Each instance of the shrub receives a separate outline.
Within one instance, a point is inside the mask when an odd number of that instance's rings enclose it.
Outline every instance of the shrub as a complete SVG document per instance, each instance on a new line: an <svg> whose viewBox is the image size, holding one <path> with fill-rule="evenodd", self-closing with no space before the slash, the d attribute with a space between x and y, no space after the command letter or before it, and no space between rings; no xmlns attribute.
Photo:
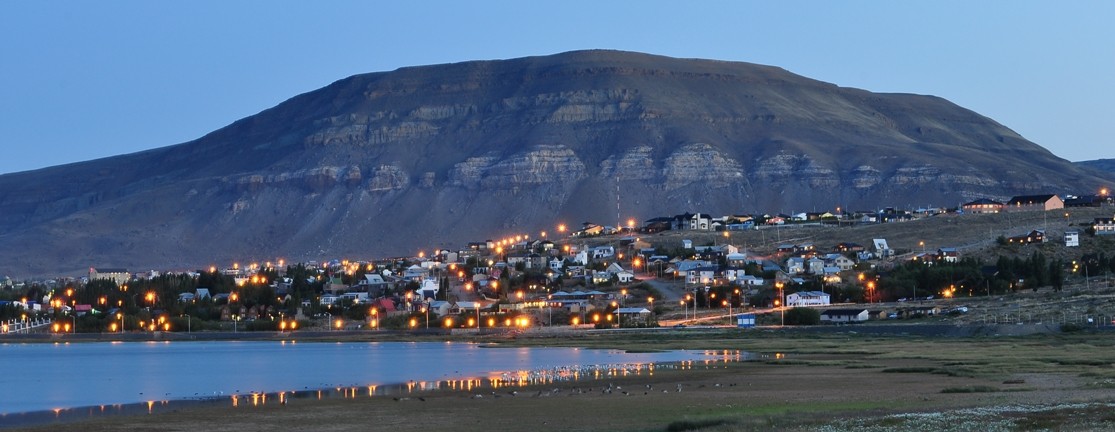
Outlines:
<svg viewBox="0 0 1115 432"><path fill-rule="evenodd" d="M795 307L785 312L785 323L791 325L816 325L820 323L820 312L814 309L805 307Z"/></svg>

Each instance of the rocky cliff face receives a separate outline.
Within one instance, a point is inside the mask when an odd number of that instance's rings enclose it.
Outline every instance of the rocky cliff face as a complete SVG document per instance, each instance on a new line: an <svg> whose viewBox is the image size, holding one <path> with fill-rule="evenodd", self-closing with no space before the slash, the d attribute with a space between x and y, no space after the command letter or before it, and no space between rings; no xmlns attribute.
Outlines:
<svg viewBox="0 0 1115 432"><path fill-rule="evenodd" d="M305 94L188 143L123 156L0 177L0 274L27 275L76 271L93 266L144 268L194 268L253 258L318 259L407 253L515 232L533 232L561 221L614 223L617 200L624 217L646 218L689 211L733 213L934 204L948 206L979 197L1005 198L1017 194L1086 191L1106 181L1101 173L1077 168L990 119L935 97L901 94L876 94L811 80L774 67L703 60L685 60L613 51L582 51L542 57L418 67L350 77Z"/></svg>

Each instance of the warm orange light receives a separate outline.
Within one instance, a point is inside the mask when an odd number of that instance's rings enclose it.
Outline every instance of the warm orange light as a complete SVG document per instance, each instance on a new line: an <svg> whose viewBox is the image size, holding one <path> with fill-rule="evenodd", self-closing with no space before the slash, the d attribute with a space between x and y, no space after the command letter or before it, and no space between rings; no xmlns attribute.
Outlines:
<svg viewBox="0 0 1115 432"><path fill-rule="evenodd" d="M573 317L571 321L573 326L578 325L579 325L579 318L577 317Z"/></svg>
<svg viewBox="0 0 1115 432"><path fill-rule="evenodd" d="M593 317L593 322L599 322L600 320L600 315L598 314L594 314Z"/></svg>
<svg viewBox="0 0 1115 432"><path fill-rule="evenodd" d="M335 326L337 329L341 329L343 324L343 322L341 319L337 319L335 322Z"/></svg>
<svg viewBox="0 0 1115 432"><path fill-rule="evenodd" d="M416 327L417 325L417 321L415 318L411 318L409 322L409 326L412 328Z"/></svg>
<svg viewBox="0 0 1115 432"><path fill-rule="evenodd" d="M494 318L489 318L488 322L488 326L491 327L495 327L496 324Z"/></svg>
<svg viewBox="0 0 1115 432"><path fill-rule="evenodd" d="M560 233L564 233L566 230L566 225L564 224L559 224L557 227L557 228Z"/></svg>
<svg viewBox="0 0 1115 432"><path fill-rule="evenodd" d="M112 323L110 326L110 331L112 332L116 332L118 327L116 323Z"/></svg>
<svg viewBox="0 0 1115 432"><path fill-rule="evenodd" d="M445 321L445 327L447 328L451 328L453 324L453 322L452 318L446 318Z"/></svg>

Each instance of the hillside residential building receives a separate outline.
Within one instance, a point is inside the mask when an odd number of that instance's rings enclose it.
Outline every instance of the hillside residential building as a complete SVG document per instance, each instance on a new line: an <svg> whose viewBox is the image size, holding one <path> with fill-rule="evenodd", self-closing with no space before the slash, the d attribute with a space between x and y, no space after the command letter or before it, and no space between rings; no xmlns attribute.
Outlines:
<svg viewBox="0 0 1115 432"><path fill-rule="evenodd" d="M1080 247L1079 238L1079 230L1071 230L1064 233L1064 241L1066 247Z"/></svg>
<svg viewBox="0 0 1115 432"><path fill-rule="evenodd" d="M941 261L948 263L955 263L959 262L960 255L956 248L940 248L937 252L937 258Z"/></svg>
<svg viewBox="0 0 1115 432"><path fill-rule="evenodd" d="M1096 218L1094 222L1093 227L1096 235L1115 235L1115 217L1110 218Z"/></svg>
<svg viewBox="0 0 1115 432"><path fill-rule="evenodd" d="M810 306L821 306L830 304L830 297L829 295L819 291L804 291L802 292L793 293L786 296L786 305L791 307Z"/></svg>
<svg viewBox="0 0 1115 432"><path fill-rule="evenodd" d="M990 199L982 198L962 205L962 209L965 213L976 214L985 214L998 213L1002 211L1004 204Z"/></svg>
<svg viewBox="0 0 1115 432"><path fill-rule="evenodd" d="M1064 208L1064 203L1062 199L1056 195L1052 194L1017 196L1012 198L1004 207L1004 211L1010 212L1031 211L1046 211L1060 209Z"/></svg>
<svg viewBox="0 0 1115 432"><path fill-rule="evenodd" d="M1015 244L1045 243L1046 239L1044 230L1034 230L1027 234L1008 238L1008 243Z"/></svg>

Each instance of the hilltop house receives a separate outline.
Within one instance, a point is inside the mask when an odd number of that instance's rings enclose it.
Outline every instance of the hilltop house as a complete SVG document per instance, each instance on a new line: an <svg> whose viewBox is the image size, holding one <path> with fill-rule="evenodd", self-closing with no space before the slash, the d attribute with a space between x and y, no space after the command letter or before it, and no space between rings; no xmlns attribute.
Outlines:
<svg viewBox="0 0 1115 432"><path fill-rule="evenodd" d="M1054 194L1045 194L1041 195L1036 195L1018 196L1014 197L1004 206L1003 210L1009 212L1034 211L1046 211L1060 209L1064 208L1064 203L1061 198Z"/></svg>
<svg viewBox="0 0 1115 432"><path fill-rule="evenodd" d="M975 214L985 214L998 213L1003 210L1004 204L1000 202L984 198L983 198L961 205L962 210L966 213Z"/></svg>

